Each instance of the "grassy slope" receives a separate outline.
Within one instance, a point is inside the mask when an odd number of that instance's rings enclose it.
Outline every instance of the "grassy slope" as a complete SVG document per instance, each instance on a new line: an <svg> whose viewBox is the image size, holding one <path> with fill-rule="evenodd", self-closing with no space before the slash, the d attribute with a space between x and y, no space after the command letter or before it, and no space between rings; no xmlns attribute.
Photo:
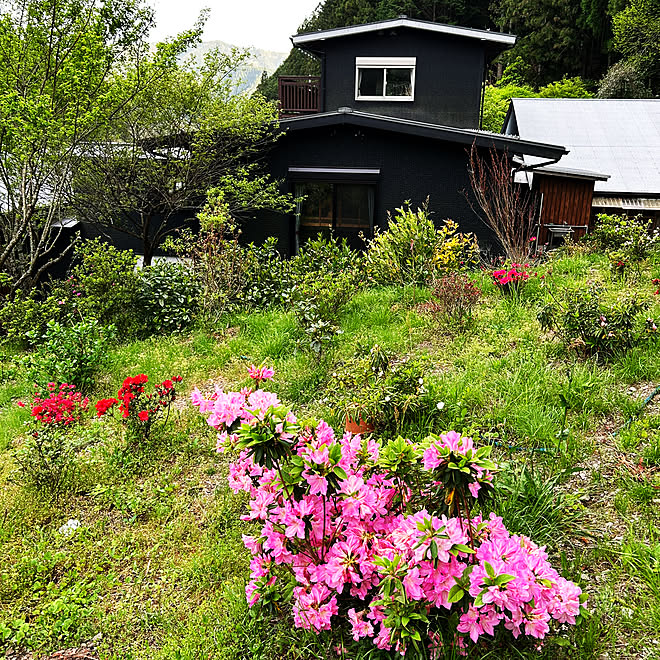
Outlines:
<svg viewBox="0 0 660 660"><path fill-rule="evenodd" d="M660 478L660 409L651 405L639 421L612 435L633 414L641 411L640 399L660 383L660 351L642 349L608 365L574 359L541 333L534 314L545 293L538 280L530 281L519 304L500 298L483 275L484 298L471 330L455 335L416 313L412 305L426 294L389 289L363 292L354 298L345 313L334 351L321 360L296 348L296 325L290 315L278 312L235 315L215 334L197 332L185 337L161 338L122 346L113 351L112 372L99 377L98 397L110 395L125 376L145 371L154 381L180 372L187 390L214 382L230 387L244 385L245 363L267 361L276 366L276 392L297 410L310 414L325 414L326 389L336 361L351 355L357 343L379 343L400 355L414 352L428 355L438 399L444 401L444 428L464 428L497 444L501 460L509 461L514 478L506 479L496 505L509 527L548 544L554 563L590 592L593 617L579 629L561 632L566 648L550 640L541 653L516 645L492 655L485 649L478 657L598 658L606 651L610 658L656 657L660 634ZM240 541L249 524L239 520L245 501L230 494L225 479L228 458L213 452L213 434L188 406L178 406L164 435L139 457L130 460L117 452L117 427L93 423L87 432L95 442L82 458L78 492L55 503L39 500L14 484L11 448L19 442L26 413L11 403L16 396L28 397L30 389L5 355L0 392L0 622L15 631L24 619L30 646L44 650L63 649L101 634L98 655L110 658L328 658L329 640L293 631L287 618L254 619L247 610L243 593L249 558ZM609 280L601 259L574 255L551 264L555 282ZM559 394L570 396L569 435L560 435L564 411ZM56 530L70 518L80 520L81 528L69 539ZM645 272L636 288L650 297L649 272Z"/></svg>

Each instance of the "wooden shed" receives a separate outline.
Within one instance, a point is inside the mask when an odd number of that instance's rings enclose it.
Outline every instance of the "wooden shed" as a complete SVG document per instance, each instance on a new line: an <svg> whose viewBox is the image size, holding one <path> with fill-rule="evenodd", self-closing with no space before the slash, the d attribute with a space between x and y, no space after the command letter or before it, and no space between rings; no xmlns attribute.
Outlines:
<svg viewBox="0 0 660 660"><path fill-rule="evenodd" d="M595 181L606 181L610 176L599 173L562 167L558 165L550 165L533 170L532 190L536 192L539 198L539 220L536 245L554 247L568 236L576 240L585 235L592 225L592 205Z"/></svg>

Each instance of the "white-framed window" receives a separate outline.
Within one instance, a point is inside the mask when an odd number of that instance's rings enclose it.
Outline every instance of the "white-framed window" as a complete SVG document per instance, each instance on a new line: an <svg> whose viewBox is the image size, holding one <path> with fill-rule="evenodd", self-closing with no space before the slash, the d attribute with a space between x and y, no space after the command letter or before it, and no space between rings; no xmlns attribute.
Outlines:
<svg viewBox="0 0 660 660"><path fill-rule="evenodd" d="M416 57L356 57L355 99L369 101L414 101Z"/></svg>

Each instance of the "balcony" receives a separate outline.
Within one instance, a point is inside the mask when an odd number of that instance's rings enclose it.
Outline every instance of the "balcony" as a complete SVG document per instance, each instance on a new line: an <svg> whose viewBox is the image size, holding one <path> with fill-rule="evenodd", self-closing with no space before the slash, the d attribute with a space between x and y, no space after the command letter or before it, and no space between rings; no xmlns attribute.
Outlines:
<svg viewBox="0 0 660 660"><path fill-rule="evenodd" d="M280 104L280 117L293 117L316 113L320 112L320 77L310 76L280 76L278 79L278 97Z"/></svg>

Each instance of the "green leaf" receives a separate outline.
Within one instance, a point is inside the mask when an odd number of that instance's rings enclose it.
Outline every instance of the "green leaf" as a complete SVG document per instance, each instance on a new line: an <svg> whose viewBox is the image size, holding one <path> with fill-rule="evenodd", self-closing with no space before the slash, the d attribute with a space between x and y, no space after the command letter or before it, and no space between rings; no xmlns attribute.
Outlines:
<svg viewBox="0 0 660 660"><path fill-rule="evenodd" d="M475 550L463 544L455 544L452 549L452 550L456 550L463 553L470 554L475 554Z"/></svg>
<svg viewBox="0 0 660 660"><path fill-rule="evenodd" d="M347 474L344 469L338 466L337 466L333 469L333 473L337 476L338 479L342 480L346 480L347 478Z"/></svg>
<svg viewBox="0 0 660 660"><path fill-rule="evenodd" d="M459 601L464 597L465 593L464 589L460 585L456 584L450 590L447 599L449 603L455 603Z"/></svg>

